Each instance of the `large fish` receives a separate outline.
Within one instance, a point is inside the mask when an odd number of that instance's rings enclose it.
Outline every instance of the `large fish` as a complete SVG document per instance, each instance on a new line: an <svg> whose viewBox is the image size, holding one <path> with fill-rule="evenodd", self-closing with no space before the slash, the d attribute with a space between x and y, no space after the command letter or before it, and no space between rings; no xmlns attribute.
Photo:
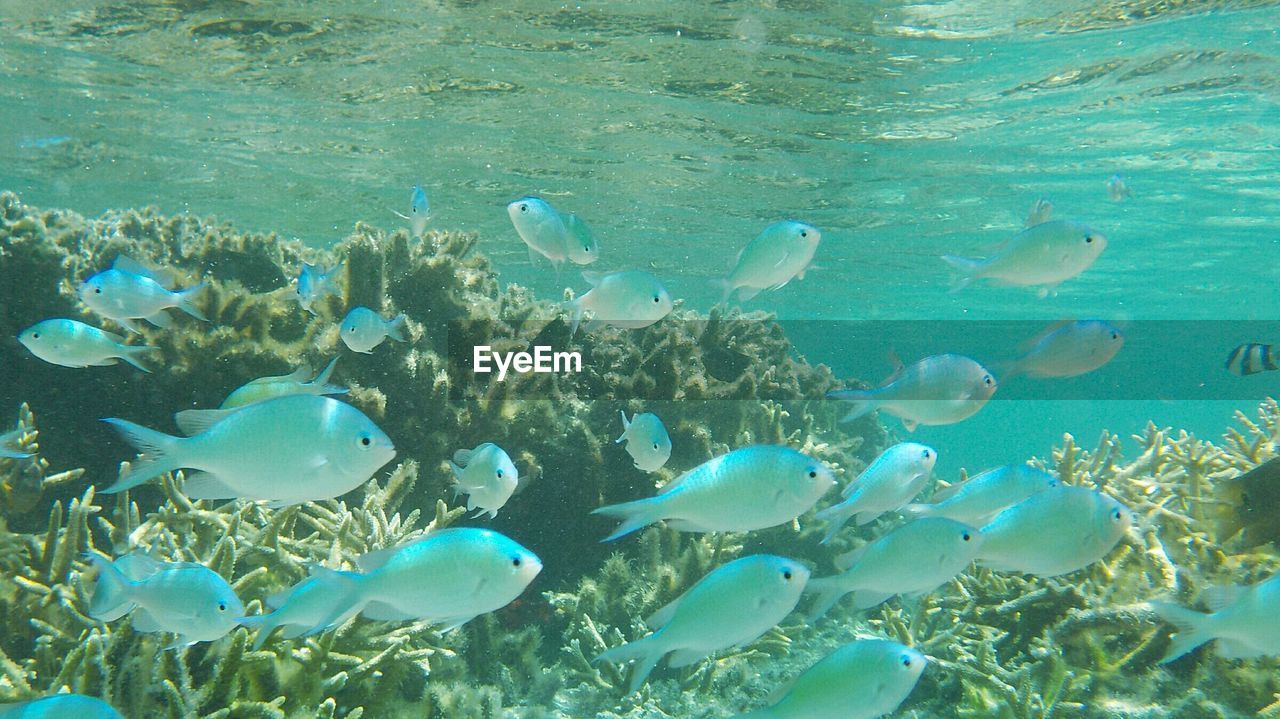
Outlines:
<svg viewBox="0 0 1280 719"><path fill-rule="evenodd" d="M1002 511L1035 494L1059 486L1056 477L1036 468L1024 464L999 467L976 475L959 484L951 486L934 494L930 504L910 504L902 508L905 514L916 517L946 517L977 527L983 526Z"/></svg>
<svg viewBox="0 0 1280 719"><path fill-rule="evenodd" d="M90 309L132 331L139 331L135 320L142 319L158 327L170 327L173 321L164 311L170 308L176 308L199 320L209 321L196 305L196 300L204 287L204 283L179 291L171 290L168 283L172 280L172 275L153 270L123 255L118 257L110 269L97 273L84 282L79 289L79 296Z"/></svg>
<svg viewBox="0 0 1280 719"><path fill-rule="evenodd" d="M844 501L817 513L816 518L830 522L821 543L828 543L852 516L859 526L866 525L885 513L897 510L909 502L923 489L936 462L937 454L932 448L916 443L899 443L887 449L872 462L854 481L849 483L843 490Z"/></svg>
<svg viewBox="0 0 1280 719"><path fill-rule="evenodd" d="M330 395L347 393L349 389L327 384L337 361L336 357L318 374L313 377L311 368L304 364L289 375L264 377L252 380L233 391L222 403L218 409L235 408L278 397L299 394Z"/></svg>
<svg viewBox="0 0 1280 719"><path fill-rule="evenodd" d="M802 279L811 264L822 234L812 225L795 221L779 221L768 226L739 253L734 267L726 278L717 281L723 290L722 303L727 301L734 291L738 291L739 301L748 301L764 290L780 289L794 279Z"/></svg>
<svg viewBox="0 0 1280 719"><path fill-rule="evenodd" d="M592 285L592 289L565 304L572 314L571 335L575 333L584 314L589 311L593 316L584 329L591 331L604 324L624 329L638 329L652 325L668 315L673 310L673 300L665 288L652 274L641 271L623 271L610 273L584 272L582 278Z"/></svg>
<svg viewBox="0 0 1280 719"><path fill-rule="evenodd" d="M1080 274L1095 262L1107 244L1105 237L1084 224L1066 220L1048 220L1027 228L1010 239L996 254L984 259L973 259L949 255L942 258L958 272L960 277L953 287L953 292L962 289L978 279L990 279L1000 284L1020 286L1039 286L1038 296L1046 297L1061 283Z"/></svg>
<svg viewBox="0 0 1280 719"><path fill-rule="evenodd" d="M89 559L99 572L89 607L89 615L106 623L132 613L132 627L138 632L168 632L179 636L172 646L177 647L221 638L234 629L244 612L242 603L225 579L204 565L184 562L160 562L140 554L132 554L110 562L97 555L89 555Z"/></svg>
<svg viewBox="0 0 1280 719"><path fill-rule="evenodd" d="M1170 648L1161 663L1173 661L1209 641L1216 641L1218 656L1228 659L1238 659L1280 655L1280 574L1276 574L1264 581L1250 586L1219 587L1205 592L1211 613L1204 614L1168 602L1149 602L1150 606L1161 618L1177 627L1178 631Z"/></svg>
<svg viewBox="0 0 1280 719"><path fill-rule="evenodd" d="M115 365L120 358L146 373L151 371L141 362L141 356L160 349L150 345L126 345L122 337L71 319L49 319L38 323L20 333L18 341L38 358L52 364L77 368Z"/></svg>
<svg viewBox="0 0 1280 719"><path fill-rule="evenodd" d="M99 699L79 694L57 694L38 699L12 704L0 704L0 719L123 719L122 715L107 703Z"/></svg>
<svg viewBox="0 0 1280 719"><path fill-rule="evenodd" d="M986 369L970 358L952 353L924 358L909 366L904 366L894 358L897 366L894 373L877 388L866 390L846 390L829 392L827 397L850 401L853 405L842 421L850 421L876 410L899 417L907 431L912 431L919 425L945 425L957 423L973 415L985 405L997 389L996 380Z"/></svg>
<svg viewBox="0 0 1280 719"><path fill-rule="evenodd" d="M1003 511L981 529L986 537L978 557L979 564L1001 571L1022 572L1043 577L1053 577L1079 570L1101 559L1112 550L1132 525L1132 515L1122 504L1110 496L1088 488L1066 485L1037 493Z"/></svg>
<svg viewBox="0 0 1280 719"><path fill-rule="evenodd" d="M1082 320L1055 323L1024 344L1025 351L1020 357L996 366L1004 379L1021 374L1039 378L1061 378L1074 377L1096 370L1112 360L1124 344L1124 335L1118 328L1102 320Z"/></svg>

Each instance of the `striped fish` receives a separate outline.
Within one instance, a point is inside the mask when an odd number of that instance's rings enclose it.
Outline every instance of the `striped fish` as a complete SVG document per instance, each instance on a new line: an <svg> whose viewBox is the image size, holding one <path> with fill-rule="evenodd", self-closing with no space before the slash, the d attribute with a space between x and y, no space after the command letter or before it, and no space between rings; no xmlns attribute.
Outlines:
<svg viewBox="0 0 1280 719"><path fill-rule="evenodd" d="M1253 343L1247 343L1238 346L1232 350L1227 359L1225 366L1228 371L1241 376L1246 376L1266 371L1273 371L1280 368L1277 362L1280 358L1272 345Z"/></svg>

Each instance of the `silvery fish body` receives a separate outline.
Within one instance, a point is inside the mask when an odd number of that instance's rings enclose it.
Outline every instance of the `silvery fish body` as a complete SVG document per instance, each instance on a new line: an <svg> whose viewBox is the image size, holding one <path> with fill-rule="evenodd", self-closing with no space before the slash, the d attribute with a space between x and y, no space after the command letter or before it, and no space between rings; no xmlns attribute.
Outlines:
<svg viewBox="0 0 1280 719"><path fill-rule="evenodd" d="M1020 374L1041 378L1062 378L1078 376L1096 370L1111 361L1124 344L1124 337L1120 330L1109 323L1099 320L1088 320L1054 324L1040 335L1030 341L1028 349L1024 355L1000 367L1005 379Z"/></svg>
<svg viewBox="0 0 1280 719"><path fill-rule="evenodd" d="M793 611L809 577L809 570L793 560L771 555L753 555L734 560L708 573L681 596L658 611L645 621L654 632L643 638L611 649L598 656L595 661L622 662L635 660L629 691L638 689L662 657L671 654L668 665L674 668L687 666L721 650L744 646L753 642Z"/></svg>
<svg viewBox="0 0 1280 719"><path fill-rule="evenodd" d="M923 518L900 526L846 557L840 562L849 566L842 574L811 580L806 591L817 595L810 617L814 619L822 616L846 594L853 592L855 605L859 610L873 607L898 594L915 595L931 592L963 571L976 557L984 539L982 532L968 525L945 518Z"/></svg>
<svg viewBox="0 0 1280 719"><path fill-rule="evenodd" d="M314 304L329 294L335 294L339 292L338 281L343 266L341 262L330 268L319 265L314 265L304 262L296 283L296 295L299 302L304 309L315 315Z"/></svg>
<svg viewBox="0 0 1280 719"><path fill-rule="evenodd" d="M779 221L768 226L742 250L728 276L719 282L724 288L721 302L725 302L736 289L739 293L739 301L748 301L765 289L779 289L794 279L802 279L809 268L821 238L821 233L811 225L795 221Z"/></svg>
<svg viewBox="0 0 1280 719"><path fill-rule="evenodd" d="M38 358L52 364L77 368L115 365L120 358L144 372L150 371L141 361L140 356L146 353L157 351L157 347L145 345L124 345L124 338L71 319L49 319L36 324L18 335L19 342Z"/></svg>
<svg viewBox="0 0 1280 719"><path fill-rule="evenodd" d="M626 450L633 459L635 467L647 472L654 472L663 467L670 457L672 449L671 441L666 429L661 420L654 413L636 413L629 421L622 411L623 432L614 443L626 442Z"/></svg>
<svg viewBox="0 0 1280 719"><path fill-rule="evenodd" d="M430 208L428 198L424 189L421 185L416 185L411 189L410 202L410 211L408 215L400 215L409 222L411 233L416 237L422 237L430 217Z"/></svg>
<svg viewBox="0 0 1280 719"><path fill-rule="evenodd" d="M811 508L834 484L834 476L825 464L785 446L755 445L738 449L705 462L664 486L656 497L597 508L593 513L623 519L622 524L603 541L611 541L660 520L667 520L667 525L680 531L747 531L779 525L793 520Z"/></svg>
<svg viewBox="0 0 1280 719"><path fill-rule="evenodd" d="M344 343L353 351L369 354L387 338L400 342L406 342L404 331L407 317L402 313L390 320L385 320L377 312L365 307L356 307L349 311L340 326L340 335Z"/></svg>
<svg viewBox="0 0 1280 719"><path fill-rule="evenodd" d="M1266 656L1280 656L1280 594L1280 573L1252 586L1236 586L1213 588L1205 592L1211 613L1203 614L1168 602L1150 602L1151 608L1166 621L1175 625L1178 631L1170 648L1161 663L1173 661L1209 641L1215 641L1218 656L1227 659L1242 659Z"/></svg>
<svg viewBox="0 0 1280 719"><path fill-rule="evenodd" d="M1108 196L1112 201L1120 202L1133 197L1133 193L1122 174L1116 172L1108 179L1106 184Z"/></svg>
<svg viewBox="0 0 1280 719"><path fill-rule="evenodd" d="M816 518L830 522L822 542L828 543L850 518L856 516L856 522L860 526L870 523L886 512L895 511L905 505L923 489L936 462L937 454L932 448L917 443L900 443L887 449L852 482L845 487L842 493L846 500L817 513Z"/></svg>
<svg viewBox="0 0 1280 719"><path fill-rule="evenodd" d="M1044 577L1052 577L1073 572L1100 560L1114 548L1132 524L1132 516L1121 503L1108 495L1083 487L1063 485L1037 493L1001 512L981 530L987 536L978 556L978 563L999 571L1023 572Z"/></svg>
<svg viewBox="0 0 1280 719"><path fill-rule="evenodd" d="M139 632L166 632L179 635L173 647L219 639L234 629L244 612L243 604L223 577L203 565L183 562L160 562L135 553L110 562L97 555L88 556L100 575L90 600L89 615L108 623L132 613L132 627Z"/></svg>
<svg viewBox="0 0 1280 719"><path fill-rule="evenodd" d="M298 394L330 395L347 393L348 389L327 384L338 359L334 358L318 375L312 376L310 366L304 365L288 375L258 378L249 382L233 391L220 405L220 409L236 408L273 398Z"/></svg>
<svg viewBox="0 0 1280 719"><path fill-rule="evenodd" d="M83 302L96 313L136 332L138 328L134 320L143 319L158 327L170 327L173 321L164 311L170 308L177 308L201 321L208 321L195 304L195 300L204 287L203 283L184 290L173 291L161 283L170 279L167 275L159 274L124 256L119 256L111 268L95 274L82 284L78 293Z"/></svg>
<svg viewBox="0 0 1280 719"><path fill-rule="evenodd" d="M468 495L467 510L477 510L477 515L488 513L491 518L496 517L498 512L509 500L519 483L518 471L508 454L500 447L492 443L484 443L471 450L458 450L449 464L455 481L455 489Z"/></svg>
<svg viewBox="0 0 1280 719"><path fill-rule="evenodd" d="M867 390L847 390L828 392L829 397L853 402L852 408L843 420L850 421L876 410L899 417L907 431L912 431L919 425L946 425L960 422L978 412L992 396L998 387L991 373L974 360L960 355L945 354L924 358L909 366L900 366L880 387Z"/></svg>
<svg viewBox="0 0 1280 719"><path fill-rule="evenodd" d="M599 259L600 253L599 246L588 224L576 215L570 213L561 216L567 231L566 252L569 260L578 265L588 265Z"/></svg>
<svg viewBox="0 0 1280 719"><path fill-rule="evenodd" d="M531 261L537 256L542 256L552 263L558 274L569 255L567 238L571 235L560 213L544 200L534 197L525 197L510 203L507 207L508 214L518 234L528 247Z"/></svg>
<svg viewBox="0 0 1280 719"><path fill-rule="evenodd" d="M591 312L594 316L585 328L589 332L602 325L608 325L624 329L638 329L652 325L668 315L673 310L673 299L653 274L641 271L624 271L611 273L584 272L583 277L593 288L565 305L572 313L571 335L575 332L585 312Z"/></svg>
<svg viewBox="0 0 1280 719"><path fill-rule="evenodd" d="M959 290L978 279L987 278L1006 285L1027 286L1043 286L1039 293L1041 297L1047 296L1058 284L1081 273L1094 263L1107 244L1105 237L1083 224L1067 220L1050 220L1028 227L1014 236L993 256L981 260L947 255L942 258L961 274L953 290Z"/></svg>
<svg viewBox="0 0 1280 719"><path fill-rule="evenodd" d="M927 659L915 650L895 642L877 639L861 639L839 648L801 674L783 696L769 707L740 715L734 719L875 719L895 711L914 689L927 664Z"/></svg>
<svg viewBox="0 0 1280 719"><path fill-rule="evenodd" d="M32 454L24 451L21 444L21 440L24 433L23 429L17 429L0 435L0 458L11 459L24 459L33 456Z"/></svg>
<svg viewBox="0 0 1280 719"><path fill-rule="evenodd" d="M976 475L963 482L936 493L931 504L912 504L903 508L906 515L918 517L946 517L977 527L982 527L1002 511L1035 494L1058 486L1057 478L1039 469L1024 464L999 467Z"/></svg>
<svg viewBox="0 0 1280 719"><path fill-rule="evenodd" d="M76 694L58 694L30 701L14 704L0 704L0 719L123 719L122 715L105 702L97 698Z"/></svg>
<svg viewBox="0 0 1280 719"><path fill-rule="evenodd" d="M341 624L353 614L356 573L312 567L311 576L287 590L268 597L265 604L273 610L269 613L241 618L239 624L258 631L253 647L255 651L263 645L275 628L284 626L283 638L289 639L321 632L331 626Z"/></svg>
<svg viewBox="0 0 1280 719"><path fill-rule="evenodd" d="M285 396L230 410L187 410L176 415L179 427L192 436L174 437L119 419L105 419L145 455L104 492L116 492L131 488L161 474L183 468L201 470L188 476L182 490L193 499L239 498L270 501L283 505L333 498L358 487L396 455L391 440L360 410L333 399L309 394Z"/></svg>

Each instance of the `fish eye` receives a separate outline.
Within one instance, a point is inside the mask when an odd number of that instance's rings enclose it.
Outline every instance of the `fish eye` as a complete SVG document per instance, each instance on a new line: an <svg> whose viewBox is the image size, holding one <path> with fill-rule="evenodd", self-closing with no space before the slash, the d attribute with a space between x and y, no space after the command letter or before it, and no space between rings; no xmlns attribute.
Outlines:
<svg viewBox="0 0 1280 719"><path fill-rule="evenodd" d="M1118 333L1113 331L1111 334L1111 339L1115 340L1120 338Z"/></svg>
<svg viewBox="0 0 1280 719"><path fill-rule="evenodd" d="M512 567L520 567L522 563L521 559L518 557L512 557Z"/></svg>
<svg viewBox="0 0 1280 719"><path fill-rule="evenodd" d="M1120 521L1122 518L1122 514L1118 508L1112 511L1112 518L1117 521Z"/></svg>
<svg viewBox="0 0 1280 719"><path fill-rule="evenodd" d="M1090 244L1093 242L1094 238L1090 235L1085 235L1085 240L1086 244Z"/></svg>
<svg viewBox="0 0 1280 719"><path fill-rule="evenodd" d="M368 435L361 435L359 438L359 442L362 447L367 447L371 446L372 442L372 438Z"/></svg>
<svg viewBox="0 0 1280 719"><path fill-rule="evenodd" d="M812 478L817 478L818 474L816 470L812 468L810 468L808 472L808 474L809 478L814 479Z"/></svg>
<svg viewBox="0 0 1280 719"><path fill-rule="evenodd" d="M783 576L785 580L790 580L794 577L790 569L783 570Z"/></svg>
<svg viewBox="0 0 1280 719"><path fill-rule="evenodd" d="M927 459L931 458L931 450L929 449L924 449L922 453L922 458Z"/></svg>
<svg viewBox="0 0 1280 719"><path fill-rule="evenodd" d="M102 292L101 288L99 287L95 287L94 290L95 294L101 294Z"/></svg>
<svg viewBox="0 0 1280 719"><path fill-rule="evenodd" d="M654 443L652 446L652 447L654 450L658 450L660 447L658 443Z"/></svg>
<svg viewBox="0 0 1280 719"><path fill-rule="evenodd" d="M218 605L218 609L220 612L224 612L227 610L227 606L225 602L219 602Z"/></svg>
<svg viewBox="0 0 1280 719"><path fill-rule="evenodd" d="M988 386L990 386L994 384L993 378L989 375L984 375L983 379L983 383Z"/></svg>
<svg viewBox="0 0 1280 719"><path fill-rule="evenodd" d="M521 213L527 213L529 209L528 205L526 204L521 204L520 209Z"/></svg>
<svg viewBox="0 0 1280 719"><path fill-rule="evenodd" d="M966 542L971 541L972 537L970 532L966 531L962 533L962 540Z"/></svg>
<svg viewBox="0 0 1280 719"><path fill-rule="evenodd" d="M910 657L904 655L901 660L902 666L909 668L912 666L912 661Z"/></svg>
<svg viewBox="0 0 1280 719"><path fill-rule="evenodd" d="M499 468L496 472L496 477L500 479L504 477L504 470L500 469Z"/></svg>
<svg viewBox="0 0 1280 719"><path fill-rule="evenodd" d="M31 335L33 339L39 339L40 337L40 333L36 332L35 332Z"/></svg>
<svg viewBox="0 0 1280 719"><path fill-rule="evenodd" d="M808 235L807 230L801 230L799 235L803 238L807 238Z"/></svg>
<svg viewBox="0 0 1280 719"><path fill-rule="evenodd" d="M660 297L656 295L652 297L655 304L661 303L660 302Z"/></svg>

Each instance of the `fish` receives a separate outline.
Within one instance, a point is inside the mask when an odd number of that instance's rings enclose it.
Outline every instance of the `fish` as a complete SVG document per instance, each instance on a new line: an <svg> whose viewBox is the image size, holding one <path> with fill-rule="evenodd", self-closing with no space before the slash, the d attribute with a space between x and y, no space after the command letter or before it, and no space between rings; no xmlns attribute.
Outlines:
<svg viewBox="0 0 1280 719"><path fill-rule="evenodd" d="M123 337L71 319L50 319L38 323L18 334L18 341L38 358L56 365L78 368L90 366L107 366L117 364L117 360L122 360L145 372L152 371L139 359L146 353L158 351L158 347L147 345L125 345Z"/></svg>
<svg viewBox="0 0 1280 719"><path fill-rule="evenodd" d="M598 260L600 255L600 249L592 231L585 221L573 213L561 215L567 231L566 252L569 260L578 265L589 265Z"/></svg>
<svg viewBox="0 0 1280 719"><path fill-rule="evenodd" d="M9 459L24 459L35 456L31 453L23 451L21 441L25 431L21 428L0 435L0 458Z"/></svg>
<svg viewBox="0 0 1280 719"><path fill-rule="evenodd" d="M936 462L937 454L932 448L916 443L899 443L888 448L880 455L852 482L845 487L842 493L844 501L818 512L814 518L830 522L821 543L827 544L852 516L859 526L866 525L885 513L897 510L912 500L925 486Z"/></svg>
<svg viewBox="0 0 1280 719"><path fill-rule="evenodd" d="M821 238L820 230L803 222L788 220L771 223L738 254L733 268L726 277L716 281L722 290L721 304L725 304L736 290L740 302L749 301L762 291L780 289L795 279L803 279L806 272L812 268L812 261Z"/></svg>
<svg viewBox="0 0 1280 719"><path fill-rule="evenodd" d="M187 437L174 437L118 418L104 419L143 454L104 493L114 493L135 487L157 476L183 468L200 470L187 476L182 490L191 499L230 499L266 500L281 506L336 497L357 488L396 456L393 442L368 417L354 407L328 397L306 394L280 397L228 410L186 410L177 414L175 420Z"/></svg>
<svg viewBox="0 0 1280 719"><path fill-rule="evenodd" d="M1264 462L1233 478L1220 478L1215 481L1215 490L1221 500L1205 507L1211 512L1216 537L1238 541L1247 549L1261 546L1274 542L1280 542L1280 456Z"/></svg>
<svg viewBox="0 0 1280 719"><path fill-rule="evenodd" d="M672 449L671 440L661 420L654 413L637 413L628 421L625 412L621 412L623 432L614 443L626 442L626 450L633 459L635 467L647 472L654 472L663 467L670 457Z"/></svg>
<svg viewBox="0 0 1280 719"><path fill-rule="evenodd" d="M605 324L623 329L637 329L650 326L670 314L674 306L672 298L656 277L645 271L627 271L604 273L586 271L582 275L584 280L592 285L592 289L575 299L565 303L565 307L572 313L571 336L575 333L585 313L590 311L594 317L584 328L589 332Z"/></svg>
<svg viewBox="0 0 1280 719"><path fill-rule="evenodd" d="M309 577L291 588L268 597L265 604L273 610L269 613L239 618L239 624L257 632L252 648L255 652L261 647L277 627L285 627L282 638L291 639L322 631L330 626L352 607L357 580L355 573L312 566Z"/></svg>
<svg viewBox="0 0 1280 719"><path fill-rule="evenodd" d="M960 422L978 412L996 392L997 382L988 370L971 358L955 354L944 354L924 358L907 367L893 355L896 369L878 388L863 390L845 390L828 392L828 397L853 402L852 408L841 421L849 422L875 410L899 417L907 431L911 432L919 425L946 425Z"/></svg>
<svg viewBox="0 0 1280 719"><path fill-rule="evenodd" d="M144 319L156 327L167 328L172 326L172 319L164 311L170 308L176 308L201 321L209 321L195 303L205 286L204 282L183 290L171 291L172 275L154 270L122 254L116 259L111 268L95 274L81 284L77 294L92 311L136 333L140 331L135 319Z"/></svg>
<svg viewBox="0 0 1280 719"><path fill-rule="evenodd" d="M638 690L661 659L669 654L668 667L677 668L691 665L719 651L752 643L792 612L799 601L810 574L806 567L791 559L761 554L743 557L724 564L703 577L679 597L644 620L652 633L640 639L609 649L593 660L618 664L634 660L628 693Z"/></svg>
<svg viewBox="0 0 1280 719"><path fill-rule="evenodd" d="M494 611L514 601L540 573L543 564L536 555L507 536L490 530L466 527L438 530L399 546L368 553L356 561L361 571L345 573L343 601L334 601L329 616L319 619L303 636L310 635L341 624L357 614L374 621L423 621L442 626L442 631L454 630L479 615ZM286 595L298 602L312 593L301 594L300 584ZM285 612L289 606L287 601L278 611ZM314 602L323 603L323 598L317 596ZM330 578L331 570L320 575Z"/></svg>
<svg viewBox="0 0 1280 719"><path fill-rule="evenodd" d="M1042 197L1035 201L1029 211L1024 226L1029 227L1043 223L1052 219L1053 205L1048 199Z"/></svg>
<svg viewBox="0 0 1280 719"><path fill-rule="evenodd" d="M410 202L410 213L406 215L393 210L396 215L409 222L412 235L419 238L423 236L427 224L430 218L430 208L428 199L424 189L421 185L416 185L411 189Z"/></svg>
<svg viewBox="0 0 1280 719"><path fill-rule="evenodd" d="M1280 572L1254 585L1211 588L1204 593L1211 613L1206 614L1185 608L1171 602L1155 601L1147 603L1155 613L1178 630L1166 655L1160 661L1161 665L1172 662L1208 642L1215 641L1218 656L1227 659L1241 659L1280 655L1280 622L1275 621L1280 609Z"/></svg>
<svg viewBox="0 0 1280 719"><path fill-rule="evenodd" d="M1118 501L1106 494L1084 487L1063 485L1037 493L1003 511L981 529L986 536L978 557L978 564L1000 571L1026 573L1048 578L1074 572L1102 559L1112 550L1132 525L1132 514Z"/></svg>
<svg viewBox="0 0 1280 719"><path fill-rule="evenodd" d="M241 600L223 577L204 565L186 562L163 562L135 553L110 562L95 553L86 557L98 572L98 578L90 599L89 616L104 622L113 621L132 613L132 627L138 632L165 632L175 634L177 638L170 648L217 640L234 629L245 612Z"/></svg>
<svg viewBox="0 0 1280 719"><path fill-rule="evenodd" d="M847 567L841 574L811 580L806 591L817 595L809 616L810 622L822 617L846 594L853 593L855 607L861 610L877 606L897 594L913 596L932 592L962 572L977 556L985 538L982 532L969 525L948 518L932 517L915 520L898 527L856 551L844 556L839 563Z"/></svg>
<svg viewBox="0 0 1280 719"><path fill-rule="evenodd" d="M1024 344L1024 355L996 366L1004 379L1019 375L1041 378L1066 378L1082 375L1102 367L1114 358L1125 342L1124 334L1110 323L1100 320L1064 321L1051 325Z"/></svg>
<svg viewBox="0 0 1280 719"><path fill-rule="evenodd" d="M1050 220L1026 228L1011 238L996 254L984 259L974 259L950 255L942 256L943 260L959 273L959 278L952 287L953 292L959 291L979 279L989 279L1004 285L1039 287L1038 296L1042 298L1055 291L1059 284L1080 274L1092 265L1107 245L1106 237L1082 223L1066 220Z"/></svg>
<svg viewBox="0 0 1280 719"><path fill-rule="evenodd" d="M1053 475L1031 466L1023 464L1004 466L988 470L934 494L931 504L909 504L901 509L908 517L945 517L977 527L983 526L1004 510L1035 494L1058 486L1058 479Z"/></svg>
<svg viewBox="0 0 1280 719"><path fill-rule="evenodd" d="M97 698L76 694L57 694L25 702L9 704L0 704L0 719L123 719L122 715L107 703Z"/></svg>
<svg viewBox="0 0 1280 719"><path fill-rule="evenodd" d="M1280 356L1270 344L1248 343L1240 345L1233 349L1226 360L1225 367L1228 371L1240 376L1248 376L1267 371L1274 371L1280 368Z"/></svg>
<svg viewBox="0 0 1280 719"><path fill-rule="evenodd" d="M343 267L341 262L330 268L320 265L314 265L304 262L296 282L296 296L301 306L312 315L316 315L315 304L328 295L339 293L338 281Z"/></svg>
<svg viewBox="0 0 1280 719"><path fill-rule="evenodd" d="M1119 173L1114 173L1107 181L1106 185L1108 197L1113 201L1120 202L1133 197L1133 192L1127 183L1123 175Z"/></svg>
<svg viewBox="0 0 1280 719"><path fill-rule="evenodd" d="M791 683L782 687L771 696L769 707L738 715L732 719L876 719L896 710L913 691L929 661L923 654L899 643L882 639L859 639L835 650L805 671Z"/></svg>
<svg viewBox="0 0 1280 719"><path fill-rule="evenodd" d="M536 258L540 256L550 261L555 269L557 280L566 261L581 265L591 264L599 258L599 248L589 227L582 219L573 214L562 214L541 198L526 196L507 205L508 214L518 234L528 247L531 264L536 262Z"/></svg>
<svg viewBox="0 0 1280 719"><path fill-rule="evenodd" d="M300 394L327 395L346 394L349 389L328 384L329 380L337 361L335 356L321 372L313 377L311 368L304 364L288 375L264 377L252 380L230 393L218 409L235 408L278 397Z"/></svg>
<svg viewBox="0 0 1280 719"><path fill-rule="evenodd" d="M507 453L496 444L485 442L471 450L463 449L457 451L449 464L455 481L455 493L462 492L468 495L467 510L477 510L475 517L488 513L490 518L496 517L499 509L504 506L518 486L519 478L517 469Z"/></svg>
<svg viewBox="0 0 1280 719"><path fill-rule="evenodd" d="M791 521L810 509L835 483L833 473L824 463L787 447L770 445L753 445L737 449L708 461L668 483L654 497L601 507L591 513L621 519L622 523L604 542L612 541L660 520L666 520L668 527L681 531L703 532L720 531L748 531L775 526Z"/></svg>
<svg viewBox="0 0 1280 719"><path fill-rule="evenodd" d="M407 320L406 314L401 313L390 320L385 320L376 312L366 307L355 307L349 311L340 326L340 334L344 343L353 351L369 354L387 338L400 342L407 341L404 332Z"/></svg>

